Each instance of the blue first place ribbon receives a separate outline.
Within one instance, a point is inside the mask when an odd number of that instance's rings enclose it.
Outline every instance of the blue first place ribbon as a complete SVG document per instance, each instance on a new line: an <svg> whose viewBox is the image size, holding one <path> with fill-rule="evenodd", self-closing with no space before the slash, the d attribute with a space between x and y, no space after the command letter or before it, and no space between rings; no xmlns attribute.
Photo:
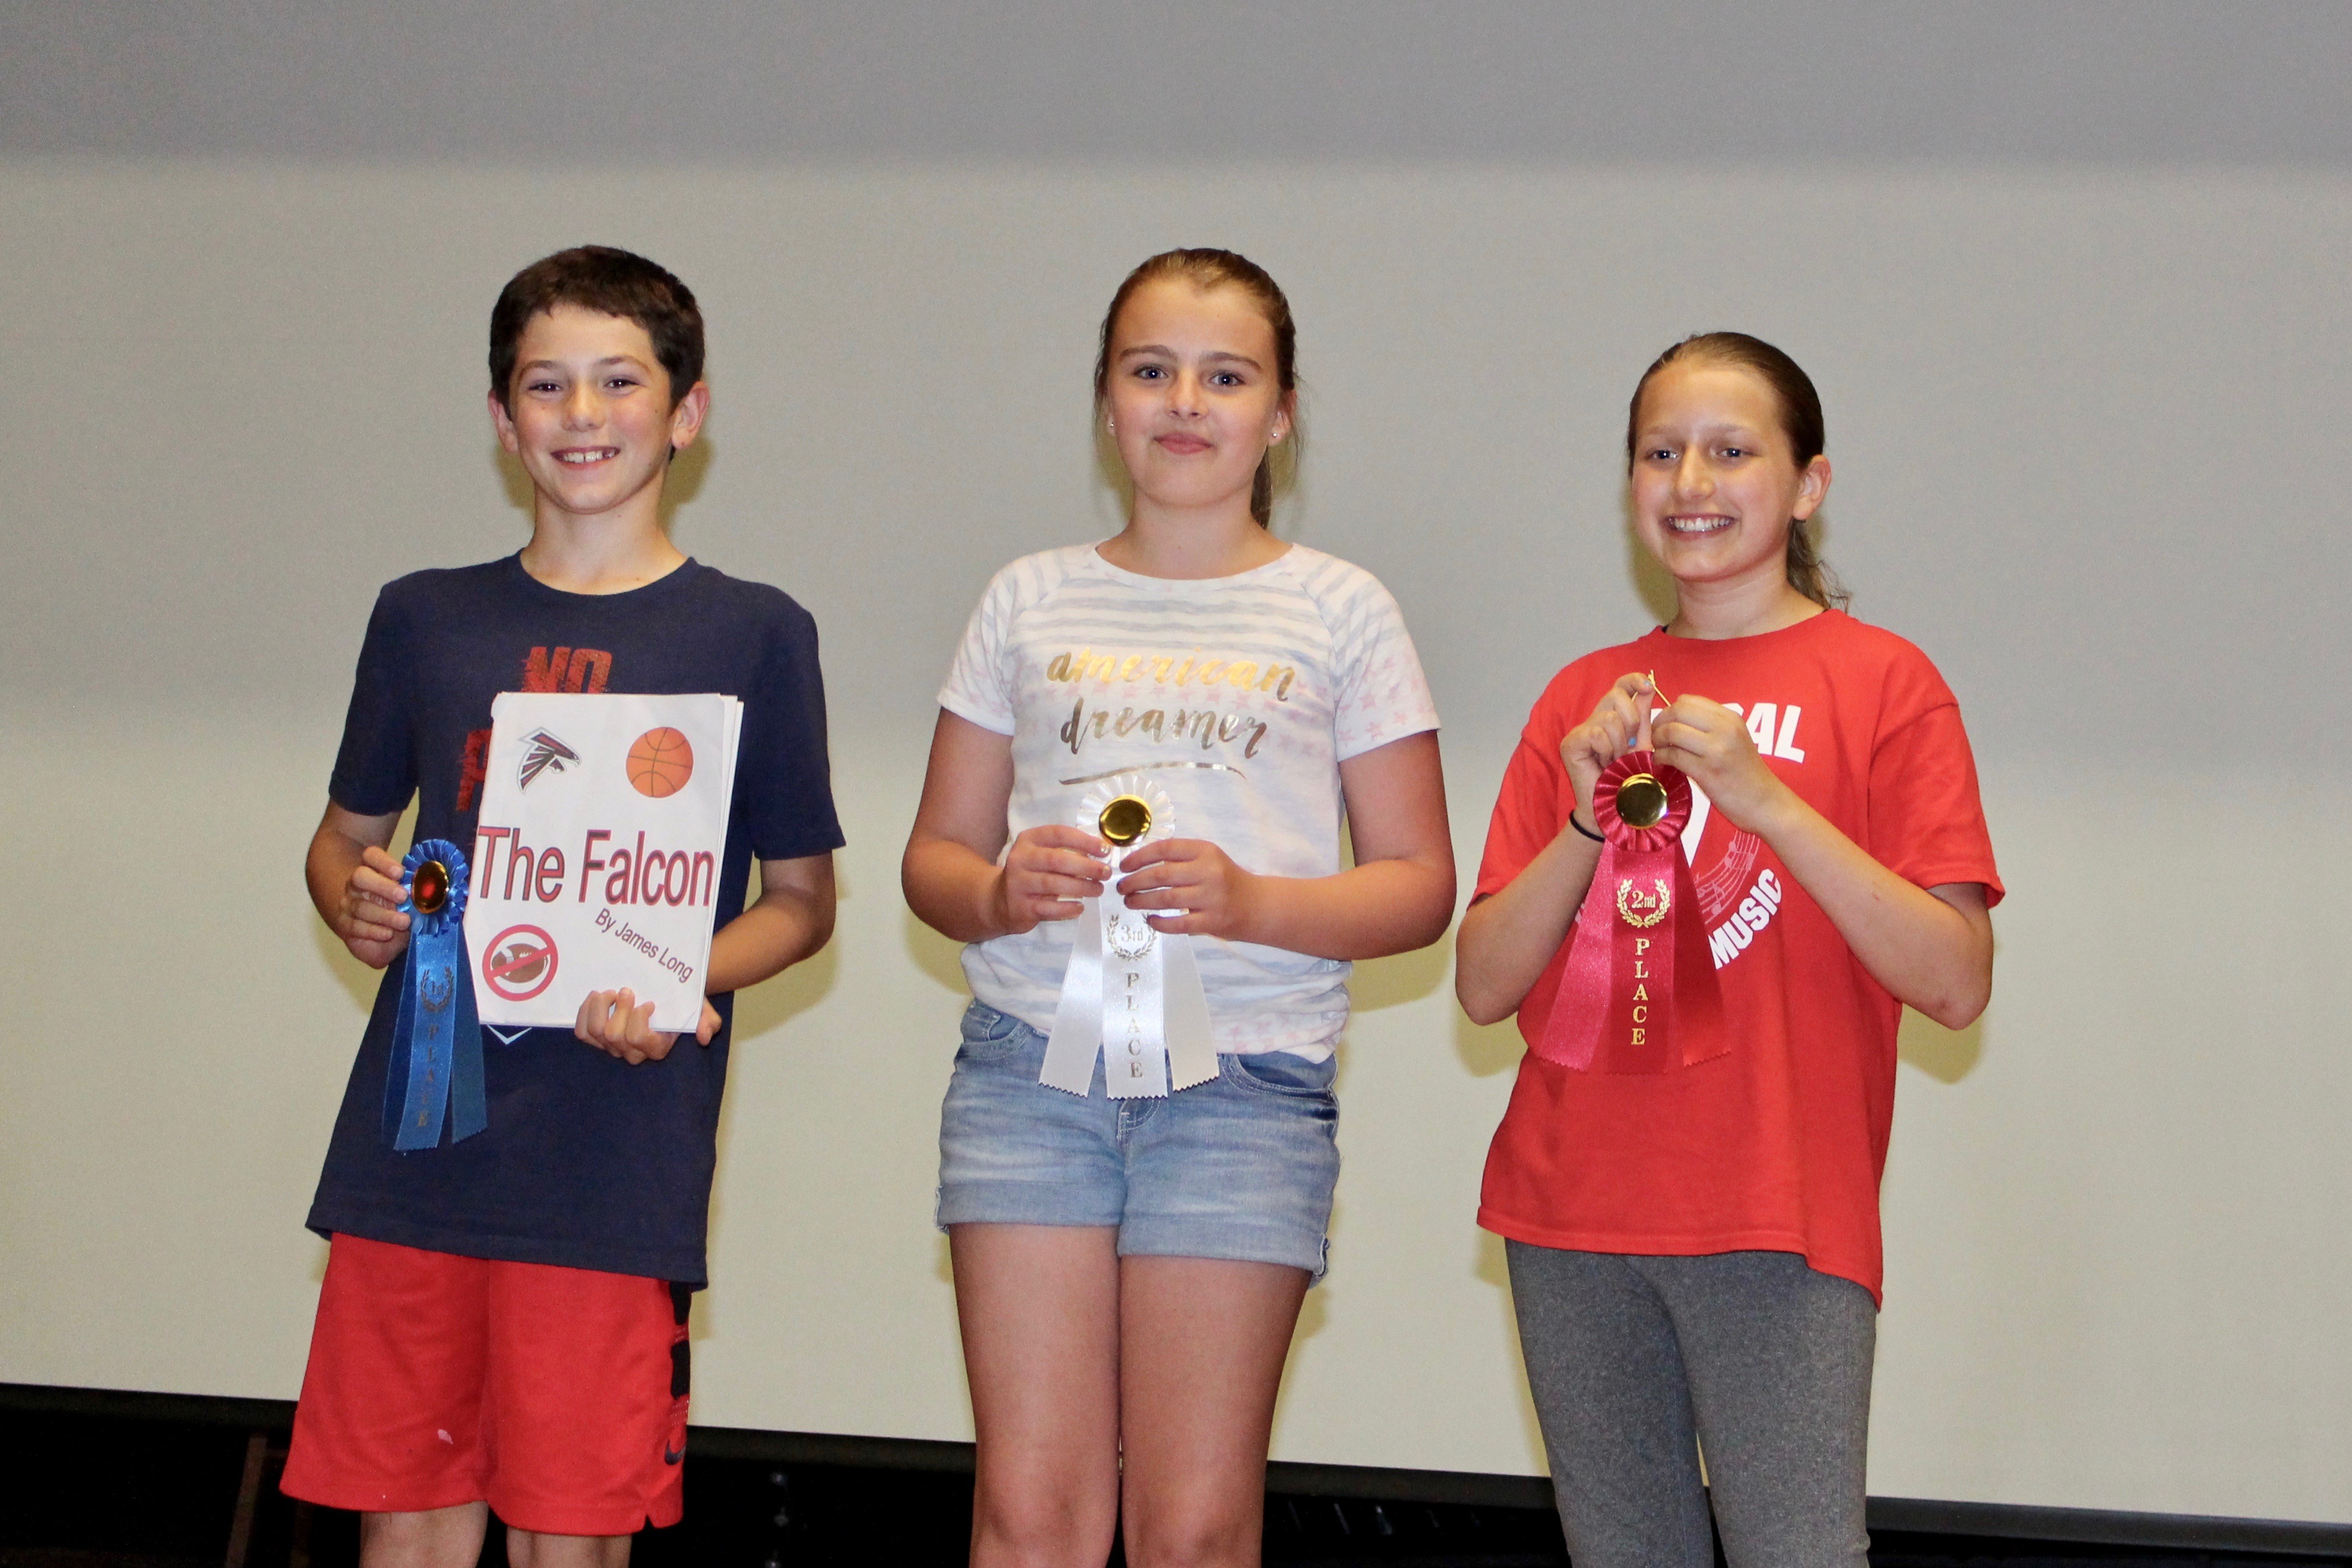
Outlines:
<svg viewBox="0 0 2352 1568"><path fill-rule="evenodd" d="M446 1112L453 1144L481 1131L487 1126L483 1049L462 925L469 871L462 851L447 841L429 840L414 844L403 861L404 898L398 909L411 917L410 941L404 958L384 1102L384 1131L394 1148L405 1152L439 1146Z"/></svg>

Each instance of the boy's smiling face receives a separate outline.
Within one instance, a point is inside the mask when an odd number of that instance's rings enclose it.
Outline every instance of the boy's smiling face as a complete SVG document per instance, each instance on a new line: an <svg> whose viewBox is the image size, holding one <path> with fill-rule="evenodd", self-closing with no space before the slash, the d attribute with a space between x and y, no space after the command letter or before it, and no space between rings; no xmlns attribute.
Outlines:
<svg viewBox="0 0 2352 1568"><path fill-rule="evenodd" d="M539 507L582 519L658 506L661 483L672 453L695 440L708 408L708 388L700 382L673 402L669 381L645 328L628 319L564 304L530 319L517 345L516 368L506 401L491 396L490 411L502 446L520 460L537 491Z"/></svg>

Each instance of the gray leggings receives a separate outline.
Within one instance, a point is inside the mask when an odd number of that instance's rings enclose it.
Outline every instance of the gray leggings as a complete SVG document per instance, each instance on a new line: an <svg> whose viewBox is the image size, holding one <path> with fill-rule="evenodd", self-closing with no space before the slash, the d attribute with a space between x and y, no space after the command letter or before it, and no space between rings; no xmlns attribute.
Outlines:
<svg viewBox="0 0 2352 1568"><path fill-rule="evenodd" d="M1557 1500L1575 1568L1710 1568L1709 1486L1702 1482L1698 1450L1703 1446L1716 1522L1732 1568L1865 1568L1864 1465L1876 1312L1869 1293L1854 1282L1812 1271L1797 1254L1751 1251L1691 1257L1627 1256L1555 1249L1511 1240L1506 1243L1523 1354L1548 1451Z"/></svg>

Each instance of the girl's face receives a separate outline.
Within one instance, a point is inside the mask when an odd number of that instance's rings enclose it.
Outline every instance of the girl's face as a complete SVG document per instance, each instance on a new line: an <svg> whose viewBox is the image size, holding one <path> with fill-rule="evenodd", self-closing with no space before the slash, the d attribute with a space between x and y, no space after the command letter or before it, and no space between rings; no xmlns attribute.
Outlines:
<svg viewBox="0 0 2352 1568"><path fill-rule="evenodd" d="M1792 520L1809 517L1821 504L1830 481L1830 464L1822 455L1800 467L1782 425L1777 395L1767 382L1746 367L1702 361L1671 363L1653 376L1640 397L1631 481L1635 525L1642 540L1678 582L1744 586L1760 580L1783 581L1788 535Z"/></svg>
<svg viewBox="0 0 2352 1568"><path fill-rule="evenodd" d="M1130 295L1113 325L1104 411L1122 460L1139 497L1168 509L1192 509L1245 497L1265 450L1288 434L1291 401L1278 384L1274 332L1254 298L1234 285L1202 289L1183 279L1161 278L1142 285Z"/></svg>

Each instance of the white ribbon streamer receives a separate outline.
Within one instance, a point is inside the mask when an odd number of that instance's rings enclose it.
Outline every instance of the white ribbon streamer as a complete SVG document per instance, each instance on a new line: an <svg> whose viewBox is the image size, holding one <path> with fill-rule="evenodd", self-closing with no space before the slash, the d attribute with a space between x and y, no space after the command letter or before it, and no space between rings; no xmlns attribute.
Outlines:
<svg viewBox="0 0 2352 1568"><path fill-rule="evenodd" d="M1211 1080L1218 1071L1205 995L1189 936L1155 930L1139 912L1129 910L1115 888L1128 851L1171 835L1172 804L1159 785L1134 774L1100 782L1078 804L1077 825L1099 834L1102 810L1121 796L1135 796L1150 806L1150 827L1130 845L1112 847L1104 893L1080 915L1039 1082L1082 1096L1089 1093L1096 1060L1102 1060L1108 1097L1161 1097Z"/></svg>

